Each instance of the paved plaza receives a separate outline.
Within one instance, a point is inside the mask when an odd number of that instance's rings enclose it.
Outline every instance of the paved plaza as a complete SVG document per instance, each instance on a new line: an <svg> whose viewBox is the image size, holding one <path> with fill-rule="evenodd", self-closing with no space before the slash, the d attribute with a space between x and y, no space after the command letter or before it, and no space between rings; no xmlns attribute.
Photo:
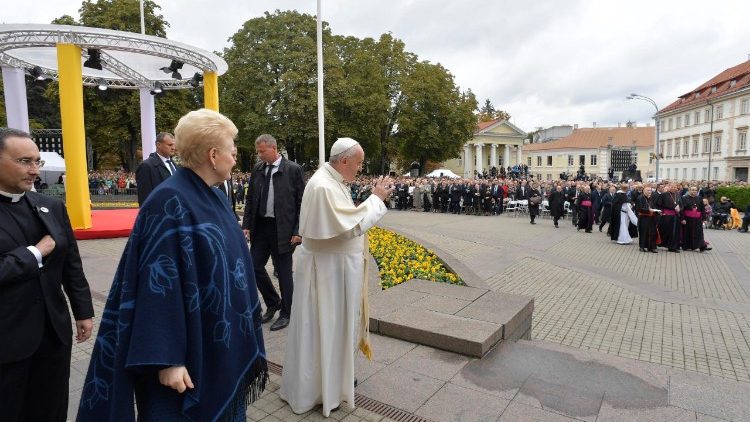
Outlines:
<svg viewBox="0 0 750 422"><path fill-rule="evenodd" d="M705 231L714 249L705 253L641 253L636 245L622 246L611 243L604 234L578 232L565 220L557 230L547 218L532 226L525 217L482 217L391 211L380 225L397 231L436 251L472 286L535 297L531 340L502 343L480 360L377 335L373 336L374 362L357 357L359 407L353 411L343 409L332 414L332 419L348 421L429 420L436 421L599 420L750 420L750 300L750 236L732 231ZM86 272L94 291L96 310L99 315L126 239L79 241ZM271 382L263 397L248 410L248 420L287 421L323 419L318 408L305 415L294 415L276 393L280 379L277 366L273 364ZM93 341L73 348L70 418L74 419ZM286 331L270 333L264 325L269 362L282 365Z"/></svg>

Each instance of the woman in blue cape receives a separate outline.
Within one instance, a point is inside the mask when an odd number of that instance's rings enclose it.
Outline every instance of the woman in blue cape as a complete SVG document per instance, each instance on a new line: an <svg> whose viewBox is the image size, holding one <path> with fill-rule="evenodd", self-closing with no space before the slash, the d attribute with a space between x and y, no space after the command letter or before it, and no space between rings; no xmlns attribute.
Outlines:
<svg viewBox="0 0 750 422"><path fill-rule="evenodd" d="M155 189L142 206L120 261L103 314L80 402L78 421L135 421L134 398L138 421L245 421L245 408L261 394L268 379L267 366L260 321L260 308L249 250L237 221L221 191L213 187L228 179L235 164L236 150L233 142L238 130L229 119L214 111L204 109L191 112L181 118L175 130L176 145L184 166Z"/></svg>

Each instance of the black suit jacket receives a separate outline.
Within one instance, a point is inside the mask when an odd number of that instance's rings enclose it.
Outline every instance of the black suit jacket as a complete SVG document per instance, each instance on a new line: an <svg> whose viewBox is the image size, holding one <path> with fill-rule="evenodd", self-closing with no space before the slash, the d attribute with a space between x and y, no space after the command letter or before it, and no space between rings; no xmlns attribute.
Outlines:
<svg viewBox="0 0 750 422"><path fill-rule="evenodd" d="M171 174L169 170L159 156L155 152L150 154L148 158L139 164L136 170L137 193L139 206L143 204L150 193L159 184L168 178Z"/></svg>
<svg viewBox="0 0 750 422"><path fill-rule="evenodd" d="M29 251L23 234L14 223L0 223L0 331L2 338L0 349L0 363L15 362L29 357L37 348L45 331L45 307L53 328L62 342L69 346L72 342L72 332L70 315L63 291L66 293L76 321L93 318L94 313L89 286L84 274L78 249L65 207L61 201L33 192L26 192L29 202L56 244L54 251L43 260L44 265L40 269L34 255ZM3 220L8 221L7 216L0 212Z"/></svg>
<svg viewBox="0 0 750 422"><path fill-rule="evenodd" d="M276 222L278 249L280 253L291 252L295 248L290 242L292 236L299 235L299 220L302 197L305 186L302 167L295 163L282 157L278 170L273 174L274 212ZM250 231L251 239L254 232L260 207L261 194L265 180L265 163L261 162L254 167L248 186L245 209L243 219L242 228Z"/></svg>

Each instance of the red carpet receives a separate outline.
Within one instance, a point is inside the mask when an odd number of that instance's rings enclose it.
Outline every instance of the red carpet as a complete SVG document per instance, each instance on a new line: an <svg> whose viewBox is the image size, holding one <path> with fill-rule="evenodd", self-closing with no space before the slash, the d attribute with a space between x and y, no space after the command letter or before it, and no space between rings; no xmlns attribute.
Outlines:
<svg viewBox="0 0 750 422"><path fill-rule="evenodd" d="M99 239L125 237L129 236L139 210L135 209L92 210L92 228L88 229L74 230L76 240Z"/></svg>

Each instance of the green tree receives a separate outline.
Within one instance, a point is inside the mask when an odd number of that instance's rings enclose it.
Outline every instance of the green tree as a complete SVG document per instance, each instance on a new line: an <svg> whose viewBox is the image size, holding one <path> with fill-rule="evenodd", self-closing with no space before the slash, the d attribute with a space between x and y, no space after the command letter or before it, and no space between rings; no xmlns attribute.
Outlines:
<svg viewBox="0 0 750 422"><path fill-rule="evenodd" d="M509 113L503 110L496 110L492 103L490 99L486 99L484 104L479 111L478 118L479 122L484 122L491 121L497 119L505 120L509 120L511 116Z"/></svg>
<svg viewBox="0 0 750 422"><path fill-rule="evenodd" d="M427 62L419 62L404 83L404 105L398 124L398 136L403 162L417 161L422 172L427 161L443 161L447 159L458 157L462 147L472 136L476 128L476 118L473 111L477 108L476 98L471 91L461 92L455 84L453 76L441 65Z"/></svg>
<svg viewBox="0 0 750 422"><path fill-rule="evenodd" d="M230 68L221 80L220 93L224 111L235 123L240 131L240 147L248 151L253 151L252 141L261 133L271 133L286 150L289 159L312 166L317 156L317 98L316 21L313 16L292 11L277 11L272 14L267 12L264 16L247 21L239 31L231 37L232 45L224 50L224 57ZM330 71L333 59L331 37L328 26L324 24L324 65L326 73Z"/></svg>

